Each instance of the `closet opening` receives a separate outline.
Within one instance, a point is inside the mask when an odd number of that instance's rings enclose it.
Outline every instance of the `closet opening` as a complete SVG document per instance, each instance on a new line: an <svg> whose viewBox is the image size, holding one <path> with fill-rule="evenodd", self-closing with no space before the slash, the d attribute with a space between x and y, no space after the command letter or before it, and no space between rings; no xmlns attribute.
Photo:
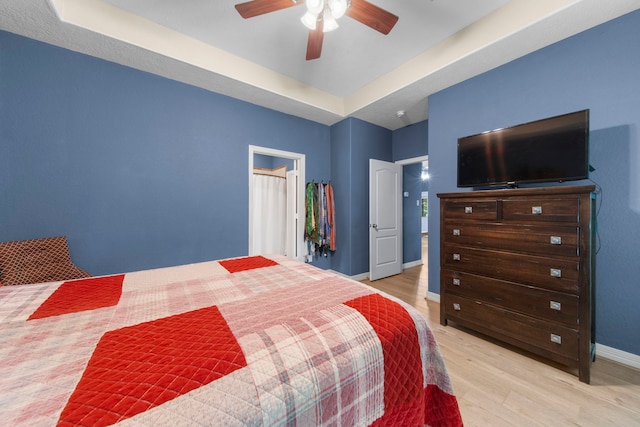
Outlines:
<svg viewBox="0 0 640 427"><path fill-rule="evenodd" d="M292 259L303 260L304 246L304 202L305 154L249 145L249 238L248 251L249 255L283 254Z"/></svg>

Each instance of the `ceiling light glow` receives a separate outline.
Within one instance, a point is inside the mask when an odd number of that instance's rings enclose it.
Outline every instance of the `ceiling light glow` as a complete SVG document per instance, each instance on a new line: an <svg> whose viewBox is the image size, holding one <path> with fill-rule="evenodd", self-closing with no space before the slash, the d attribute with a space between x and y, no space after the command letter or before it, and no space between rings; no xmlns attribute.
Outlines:
<svg viewBox="0 0 640 427"><path fill-rule="evenodd" d="M309 29L314 31L317 27L317 21L322 18L323 22L323 32L327 32L332 31L338 28L337 19L341 18L345 13L347 9L351 6L351 0L306 0L307 11L300 21Z"/></svg>
<svg viewBox="0 0 640 427"><path fill-rule="evenodd" d="M317 16L308 11L302 16L301 21L309 30L316 30Z"/></svg>

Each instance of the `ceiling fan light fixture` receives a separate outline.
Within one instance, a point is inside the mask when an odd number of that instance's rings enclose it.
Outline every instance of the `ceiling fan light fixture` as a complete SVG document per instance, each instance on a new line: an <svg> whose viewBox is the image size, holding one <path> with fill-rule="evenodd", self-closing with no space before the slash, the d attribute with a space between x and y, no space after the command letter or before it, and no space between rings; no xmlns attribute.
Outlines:
<svg viewBox="0 0 640 427"><path fill-rule="evenodd" d="M329 32L337 29L339 26L336 20L329 9L325 9L324 13L323 14L323 32Z"/></svg>
<svg viewBox="0 0 640 427"><path fill-rule="evenodd" d="M324 0L306 0L307 11L317 16L318 15L325 9Z"/></svg>
<svg viewBox="0 0 640 427"><path fill-rule="evenodd" d="M306 3L306 11L300 19L303 24L308 30L306 57L307 61L320 58L323 44L324 33L338 28L337 20L346 14L353 19L366 26L384 35L388 34L398 21L399 17L373 4L366 0L248 0L234 6L242 18L251 18L295 6L303 2Z"/></svg>
<svg viewBox="0 0 640 427"><path fill-rule="evenodd" d="M332 15L336 20L342 17L351 4L350 0L328 0L328 5Z"/></svg>
<svg viewBox="0 0 640 427"><path fill-rule="evenodd" d="M301 22L310 30L315 30L316 28L317 19L317 15L312 13L308 10L301 18Z"/></svg>

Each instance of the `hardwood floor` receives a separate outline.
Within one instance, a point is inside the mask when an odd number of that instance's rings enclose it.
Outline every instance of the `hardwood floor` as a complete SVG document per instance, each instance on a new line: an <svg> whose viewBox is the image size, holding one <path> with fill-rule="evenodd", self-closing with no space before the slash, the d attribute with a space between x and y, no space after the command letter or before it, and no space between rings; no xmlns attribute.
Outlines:
<svg viewBox="0 0 640 427"><path fill-rule="evenodd" d="M437 339L452 380L465 426L640 426L640 371L603 358L597 358L593 365L590 385L579 382L575 373L561 366L455 326L442 327L439 323L439 303L426 300L427 284L427 265L425 256L424 265L405 270L402 274L372 282L365 280L361 282L400 298L417 308L428 321ZM423 246L427 244L425 236Z"/></svg>

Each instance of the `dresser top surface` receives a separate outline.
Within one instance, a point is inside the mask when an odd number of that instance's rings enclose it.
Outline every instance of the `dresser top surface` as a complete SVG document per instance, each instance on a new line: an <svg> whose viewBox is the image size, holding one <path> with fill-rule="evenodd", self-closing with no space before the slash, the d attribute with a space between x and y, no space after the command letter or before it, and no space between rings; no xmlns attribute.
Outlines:
<svg viewBox="0 0 640 427"><path fill-rule="evenodd" d="M569 194L585 194L592 193L595 189L595 185L584 185L580 186L558 186L548 187L526 188L480 190L459 192L443 193L438 193L437 197L442 199L451 198L477 198L484 197L499 198L525 196L551 196Z"/></svg>

